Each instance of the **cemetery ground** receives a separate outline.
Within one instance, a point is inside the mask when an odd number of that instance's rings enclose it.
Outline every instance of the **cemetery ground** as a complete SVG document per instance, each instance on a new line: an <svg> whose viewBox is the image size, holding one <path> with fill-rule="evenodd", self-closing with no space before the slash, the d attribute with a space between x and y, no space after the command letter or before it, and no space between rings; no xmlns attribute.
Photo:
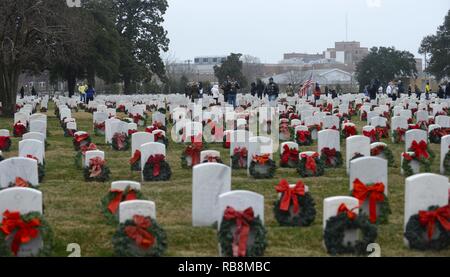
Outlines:
<svg viewBox="0 0 450 277"><path fill-rule="evenodd" d="M142 182L140 172L131 172L129 162L131 151L121 152L115 151L105 144L104 137L96 137L93 132L92 115L83 111L73 113L80 131L87 131L99 149L105 151L107 164L111 171L111 180L105 183L85 183L82 170L75 166L73 158L75 154L72 143L72 138L64 137L58 120L54 114L54 103L50 103L48 114L48 145L46 149L46 176L40 187L44 196L44 213L54 232L54 256L69 256L66 250L67 244L74 243L80 244L82 256L113 256L112 239L116 226L108 225L101 211L100 200L108 193L111 181L132 180L142 183L142 191L145 198L156 203L157 221L166 230L168 238L167 256L189 257L194 256L218 256L217 248L218 242L215 228L192 228L192 169L181 169L180 158L184 146L170 141L167 151L167 159L173 171L171 180L167 182ZM326 169L325 176L301 179L308 185L316 203L317 215L313 226L304 228L280 227L273 216L273 204L277 197L275 187L281 179L285 178L291 183L296 183L300 178L295 169L277 168L275 178L267 180L256 180L247 176L246 170L232 170L232 190L249 190L265 195L265 222L268 233L268 245L265 256L328 256L323 246L322 225L323 199L327 197L349 195L349 180L344 165L337 169ZM400 157L404 144L393 145L390 140L384 140L390 147L394 155L396 167L389 168L389 199L392 211L388 225L379 225L377 242L381 247L381 256L450 256L450 249L439 252L420 252L407 249L403 241L404 190L405 179L400 173ZM227 165L229 160L229 149L224 149L221 144L208 144L209 149L220 150L222 159ZM439 145L434 144L430 145L437 156L432 167L432 173L439 173ZM10 152L3 153L5 158L17 156L19 138L13 138L13 144ZM0 126L12 129L12 119L0 118ZM365 122L360 122L355 115L353 119L360 134ZM317 150L317 142L311 147L300 147L300 151ZM345 141L341 140L341 153L345 154ZM274 156L278 165L279 159L279 152Z"/></svg>

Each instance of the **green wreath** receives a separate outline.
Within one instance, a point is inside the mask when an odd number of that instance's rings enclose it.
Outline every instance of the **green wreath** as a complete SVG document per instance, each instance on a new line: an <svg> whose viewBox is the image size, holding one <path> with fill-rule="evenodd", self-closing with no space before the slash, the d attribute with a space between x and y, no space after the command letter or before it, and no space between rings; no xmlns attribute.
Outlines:
<svg viewBox="0 0 450 277"><path fill-rule="evenodd" d="M326 168L337 168L342 166L343 164L343 159L342 155L340 151L336 151L336 154L334 158L333 156L333 161L331 165L329 165L327 164L328 158L323 151L321 154L320 158L322 162Z"/></svg>
<svg viewBox="0 0 450 277"><path fill-rule="evenodd" d="M247 245L246 257L260 257L264 255L264 252L268 244L267 243L266 236L267 232L261 220L258 215L250 224L250 228L249 237L253 236L254 239L253 244ZM228 220L223 219L221 223L220 228L218 234L218 239L221 249L222 256L229 257L233 257L233 251L232 247L233 243L233 232L235 228L236 224L235 220Z"/></svg>
<svg viewBox="0 0 450 277"><path fill-rule="evenodd" d="M155 239L155 244L151 247L147 249L142 249L137 246L135 241L126 235L125 228L129 226L135 227L136 225L133 220L128 220L124 223L120 224L117 231L113 236L112 240L114 251L114 255L120 257L159 257L163 256L167 248L167 236L165 230L157 224L156 220L146 216L146 219L149 219L151 223L150 227L146 228L146 231L152 235Z"/></svg>
<svg viewBox="0 0 450 277"><path fill-rule="evenodd" d="M45 176L45 162L41 163L38 163L38 178L40 184L43 180Z"/></svg>
<svg viewBox="0 0 450 277"><path fill-rule="evenodd" d="M247 157L243 158L245 159L244 167L241 167L240 164L239 159L240 161L240 156L238 155L232 155L231 157L232 165L232 169L238 170L241 169L246 169L247 167Z"/></svg>
<svg viewBox="0 0 450 277"><path fill-rule="evenodd" d="M12 142L10 138L8 137L5 142L6 142L6 144L3 149L0 149L0 151L8 152L9 151L12 144Z"/></svg>
<svg viewBox="0 0 450 277"><path fill-rule="evenodd" d="M262 165L259 165L256 161L252 161L249 168L250 175L256 179L270 179L274 177L276 170L276 162L271 159L269 159L266 164ZM257 170L257 169L262 166L263 168L267 168L267 172L264 173Z"/></svg>
<svg viewBox="0 0 450 277"><path fill-rule="evenodd" d="M84 170L84 177L86 182L105 182L109 180L110 178L110 169L106 166L102 166L102 172L100 176L94 177L90 177L90 167L85 167Z"/></svg>
<svg viewBox="0 0 450 277"><path fill-rule="evenodd" d="M300 210L299 214L294 214L292 210L293 206L291 202L291 204L288 211L284 211L280 210L280 203L283 198L284 194L282 194L280 199L274 202L274 207L273 209L275 218L281 226L303 226L301 227L310 226L314 222L316 214L315 203L313 198L309 192L306 192L304 196L297 195L297 199L299 204Z"/></svg>
<svg viewBox="0 0 450 277"><path fill-rule="evenodd" d="M130 145L129 136L125 135L124 147L121 149L119 149L117 141L117 138L115 134L112 139L112 148L117 151L128 151L130 147Z"/></svg>
<svg viewBox="0 0 450 277"><path fill-rule="evenodd" d="M332 217L327 220L324 232L324 240L328 253L333 256L343 254L348 254L363 255L367 253L367 246L372 243L374 243L377 237L377 226L371 224L366 215L358 215L356 219L352 221L348 217L346 213L342 213ZM344 245L345 230L357 229L361 230L363 236L362 240L358 240L352 245L350 244Z"/></svg>
<svg viewBox="0 0 450 277"><path fill-rule="evenodd" d="M445 175L450 175L450 150L446 155L443 162L443 166Z"/></svg>
<svg viewBox="0 0 450 277"><path fill-rule="evenodd" d="M161 161L160 164L160 174L157 176L153 176L153 171L154 165L149 163L146 163L144 167L143 172L144 181L166 181L170 180L172 173L170 166L166 161Z"/></svg>
<svg viewBox="0 0 450 277"><path fill-rule="evenodd" d="M130 164L130 170L133 171L141 171L141 166L140 161L141 163L140 159L135 162L136 163Z"/></svg>
<svg viewBox="0 0 450 277"><path fill-rule="evenodd" d="M325 171L325 166L323 162L320 157L316 157L318 158L315 158L316 166L316 173L312 172L311 170L307 170L306 167L306 163L307 159L305 158L300 158L298 166L297 171L302 177L307 178L305 177L323 176Z"/></svg>
<svg viewBox="0 0 450 277"><path fill-rule="evenodd" d="M440 220L435 220L435 230L439 230L440 234L438 238L430 241L427 238L427 227L422 226L419 221L419 215L415 214L409 218L404 235L408 241L410 249L423 250L437 250L437 251L445 249L450 246L450 232L445 230L439 221ZM429 208L429 212L430 211L438 209L440 207L433 206Z"/></svg>
<svg viewBox="0 0 450 277"><path fill-rule="evenodd" d="M73 141L74 150L76 151L80 151L81 146L84 145L89 145L92 141L91 142L91 138L89 135L89 137L82 141L78 143L75 138L74 136Z"/></svg>
<svg viewBox="0 0 450 277"><path fill-rule="evenodd" d="M119 220L119 213L117 212L116 214L112 214L108 208L108 206L112 200L116 197L116 193L109 191L107 195L101 200L101 207L103 215L106 217L108 223L111 224L116 224ZM127 187L123 192L122 198L121 202L123 202L127 197L130 191L130 187ZM144 200L144 198L142 193L143 192L134 190L134 191L136 195L136 200Z"/></svg>
<svg viewBox="0 0 450 277"><path fill-rule="evenodd" d="M390 167L394 167L395 165L395 161L394 156L392 150L388 147L383 147L383 149L381 153L384 154L385 157L388 162L388 166ZM374 147L371 151L371 156L375 156L372 152L375 148Z"/></svg>
<svg viewBox="0 0 450 277"><path fill-rule="evenodd" d="M404 172L404 175L407 177L414 175L414 173L410 163L414 160L419 162L420 171L423 172L431 172L431 168L432 162L434 156L429 151L430 159L426 159L422 157L421 159L417 159L414 154L410 156L414 159L410 160L404 158L402 164L402 168Z"/></svg>
<svg viewBox="0 0 450 277"><path fill-rule="evenodd" d="M405 135L400 135L398 131L399 130L393 130L393 133L394 143L397 144L404 142L403 136Z"/></svg>
<svg viewBox="0 0 450 277"><path fill-rule="evenodd" d="M303 142L300 141L298 136L296 136L296 143L300 146L309 146L313 144L312 136L310 130L309 132L308 130L309 134L310 135L306 136L306 140Z"/></svg>
<svg viewBox="0 0 450 277"><path fill-rule="evenodd" d="M33 212L22 215L21 214L21 218L24 222L28 222L34 219L40 219L40 226L37 228L42 239L44 247L38 252L37 257L50 257L52 253L53 245L53 232L50 226L40 213L36 212ZM6 242L6 237L4 233L0 229L0 257L10 257L14 256ZM0 224L1 226L1 221Z"/></svg>
<svg viewBox="0 0 450 277"><path fill-rule="evenodd" d="M389 215L393 213L392 212L390 206L389 198L385 195L384 197L384 201L382 202L377 202L379 209L379 213L377 213L377 219L376 224L385 224L389 223ZM353 191L352 189L350 196L354 197L353 195ZM360 208L360 214L362 214L362 210ZM370 186L370 185L371 184L367 185ZM370 197L366 198L369 199L369 198Z"/></svg>

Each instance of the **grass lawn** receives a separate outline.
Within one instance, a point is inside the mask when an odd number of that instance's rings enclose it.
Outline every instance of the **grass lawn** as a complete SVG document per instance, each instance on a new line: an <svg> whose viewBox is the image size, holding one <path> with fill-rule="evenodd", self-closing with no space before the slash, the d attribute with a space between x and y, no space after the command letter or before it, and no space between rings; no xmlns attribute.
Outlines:
<svg viewBox="0 0 450 277"><path fill-rule="evenodd" d="M48 113L49 145L46 151L46 176L41 186L44 196L45 216L53 228L55 236L54 256L67 256L66 248L69 243L78 243L81 247L81 256L112 256L113 252L111 240L116 226L107 225L100 208L100 200L109 191L110 183L84 183L83 172L74 165L73 158L75 154L71 138L65 138L58 120L54 115L54 104L51 102ZM273 204L277 196L274 188L282 178L287 178L289 182L294 183L300 178L295 169L278 169L275 178L271 180L256 180L248 178L245 170L233 171L232 190L249 190L265 195L265 220L268 233L268 245L265 255L270 256L328 256L323 246L322 223L323 199L332 196L349 195L349 180L344 167L326 171L325 176L303 179L304 183L309 186L316 203L317 216L313 226L306 228L293 228L279 227L273 215ZM218 256L216 230L212 228L193 228L191 221L191 190L192 170L182 169L180 163L180 157L184 147L171 141L168 150L168 160L173 172L171 182L143 183L142 192L146 198L155 202L158 222L166 230L168 237L168 247L167 256ZM404 178L400 173L400 155L405 145L394 145L389 142L397 167L389 169L389 196L392 212L389 225L379 226L377 242L381 245L381 256L450 256L450 249L439 252L418 252L407 249L403 244ZM108 165L112 172L110 181L125 180L141 181L140 172L131 172L128 163L131 153L114 151L104 143L104 137L93 136L92 114L83 112L73 113L77 121L78 129L89 132L93 140L101 150L105 151ZM208 148L219 150L224 161L229 161L229 149L223 149L222 144L210 144ZM432 149L437 154L431 172L439 173L439 145L432 145ZM5 158L16 156L18 148L18 139L14 138L11 151L4 154ZM0 118L0 128L12 128L12 119ZM358 121L354 118L360 132L365 123ZM317 144L310 147L302 147L301 150L316 150ZM341 152L345 155L345 142L341 141ZM280 161L277 153L275 160Z"/></svg>

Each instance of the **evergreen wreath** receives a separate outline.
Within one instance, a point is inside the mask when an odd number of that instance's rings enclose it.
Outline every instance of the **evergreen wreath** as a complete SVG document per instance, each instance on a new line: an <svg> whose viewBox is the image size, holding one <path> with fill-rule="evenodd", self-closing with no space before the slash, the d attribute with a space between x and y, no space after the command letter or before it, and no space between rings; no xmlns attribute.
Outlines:
<svg viewBox="0 0 450 277"><path fill-rule="evenodd" d="M289 189L289 185L286 180L282 180L279 186L276 188L281 194L280 198L274 202L274 206L273 209L275 218L281 226L298 226L302 227L309 226L314 222L316 215L315 203L313 197L309 192L305 192L303 183L299 182L294 189L290 193L291 197L289 199L289 205L286 210L286 207L282 207L282 202L287 200L283 199L290 195L286 196L286 190ZM295 212L295 205L293 201L294 196L298 204L298 212ZM300 193L295 193L299 185L303 188Z"/></svg>
<svg viewBox="0 0 450 277"><path fill-rule="evenodd" d="M337 168L342 166L343 162L343 160L342 155L340 151L336 151L335 149L324 148L321 150L321 154L320 158L322 162L326 168Z"/></svg>
<svg viewBox="0 0 450 277"><path fill-rule="evenodd" d="M448 151L443 161L444 174L446 175L450 175L450 151Z"/></svg>
<svg viewBox="0 0 450 277"><path fill-rule="evenodd" d="M262 155L264 156L259 156L255 157L250 164L249 171L251 176L255 178L256 179L270 179L274 177L276 170L276 163L266 155ZM264 159L259 161L254 159L258 159L260 159L258 158Z"/></svg>
<svg viewBox="0 0 450 277"><path fill-rule="evenodd" d="M0 137L0 151L4 151L7 152L9 151L12 144L11 138L8 136L3 136L5 137Z"/></svg>
<svg viewBox="0 0 450 277"><path fill-rule="evenodd" d="M128 151L128 150L130 146L129 136L127 134L121 133L115 133L112 139L112 148L117 151ZM119 140L124 140L123 143L123 145L119 145Z"/></svg>
<svg viewBox="0 0 450 277"><path fill-rule="evenodd" d="M379 213L377 213L376 218L376 222L372 222L370 223L377 224L387 224L389 221L389 215L392 213L389 202L389 198L385 195L383 190L383 201L377 201L376 204L379 209ZM353 186L353 188L350 195L358 199L357 194L356 192L355 194L355 189ZM369 192L366 197L365 201L370 201L370 197L373 192ZM369 184L364 184L365 186L370 187L375 185L377 184L371 183ZM362 214L362 209L360 209L360 214ZM370 214L368 214L369 220L370 222ZM370 205L370 202L368 202L368 205Z"/></svg>
<svg viewBox="0 0 450 277"><path fill-rule="evenodd" d="M299 163L297 170L297 171L302 177L307 178L305 177L323 176L325 171L325 166L319 155L318 154L314 156L316 157L305 157L304 156L300 158ZM315 171L309 168L307 168L308 160L311 158L313 158L315 163L316 170ZM308 167L310 166L309 164Z"/></svg>
<svg viewBox="0 0 450 277"><path fill-rule="evenodd" d="M377 226L371 224L366 215L358 215L352 221L346 213L339 213L338 215L332 217L327 220L324 235L324 240L328 253L333 256L343 254L348 254L363 255L367 253L367 246L372 243L374 243L377 237ZM355 242L354 245L349 244L344 245L345 230L357 229L361 230L362 235L362 239Z"/></svg>
<svg viewBox="0 0 450 277"><path fill-rule="evenodd" d="M395 129L397 130L393 130L393 133L394 143L399 144L404 142L404 136L407 130L399 128Z"/></svg>
<svg viewBox="0 0 450 277"><path fill-rule="evenodd" d="M237 148L233 151L235 152L234 155L231 156L232 165L232 169L245 169L247 168L247 164L248 152L246 148Z"/></svg>
<svg viewBox="0 0 450 277"><path fill-rule="evenodd" d="M80 150L82 146L90 145L91 143L91 139L89 135L90 134L84 134L80 136L74 136L73 140L73 144L75 151L79 151Z"/></svg>
<svg viewBox="0 0 450 277"><path fill-rule="evenodd" d="M384 154L385 157L388 162L388 165L389 167L393 167L395 163L394 157L392 151L389 147L383 145L379 145L371 149L371 156L377 156L381 154Z"/></svg>
<svg viewBox="0 0 450 277"><path fill-rule="evenodd" d="M163 256L167 248L167 236L165 230L160 226L158 224L154 218L135 215L132 220L128 220L124 223L121 223L118 228L112 239L114 250L114 255L120 257L159 257Z"/></svg>
<svg viewBox="0 0 450 277"><path fill-rule="evenodd" d="M299 146L309 146L313 144L312 136L310 130L306 131L299 130L296 134L296 141Z"/></svg>
<svg viewBox="0 0 450 277"><path fill-rule="evenodd" d="M106 166L106 164L102 164L100 168L101 172L100 173L98 176L92 176L91 174L91 170L93 166L94 165L91 165L87 167L84 168L84 177L86 182L104 182L110 179L110 172L111 174L109 167Z"/></svg>
<svg viewBox="0 0 450 277"><path fill-rule="evenodd" d="M252 217L251 222L247 222L249 229L249 234L248 238L253 237L251 244L247 239L245 255L247 257L259 257L264 255L264 252L267 246L267 241L266 236L267 232L259 216L254 218L253 214L253 210L251 210ZM237 255L233 255L233 245L236 239L235 234L237 226L237 220L233 219L227 220L224 215L223 221L222 220L218 234L218 239L221 249L222 256L228 257L239 256ZM251 209L248 209L242 213L246 213Z"/></svg>
<svg viewBox="0 0 450 277"><path fill-rule="evenodd" d="M450 246L450 229L446 229L438 218L434 216L430 218L426 218L426 211L420 211L419 213L411 216L408 221L405 232L404 237L408 240L410 248L423 251L428 250L433 250L437 251L445 249ZM428 209L428 212L433 212L442 211L443 215L448 217L446 219L448 224L450 212L450 207L448 206L441 208L437 206L433 206ZM433 234L437 229L439 231L439 235L437 238L433 238ZM430 232L431 226L434 226L434 232ZM421 214L424 215L421 221Z"/></svg>
<svg viewBox="0 0 450 277"><path fill-rule="evenodd" d="M7 223L8 219L20 221L28 225L31 224L30 227L37 231L36 236L33 238L34 231L31 231L31 240L40 236L43 242L43 247L36 256L41 257L50 257L52 253L53 245L53 232L50 226L40 213L36 212L27 213L22 215L16 212L5 211L2 222L0 222L0 257L6 257L17 256L12 249L12 245L7 244L8 237L18 230L19 226L15 225L14 224L14 228L8 227L4 224ZM17 231L13 236L17 236Z"/></svg>
<svg viewBox="0 0 450 277"><path fill-rule="evenodd" d="M163 159L164 155L158 155L154 156L150 156L144 167L143 172L144 181L166 181L170 180L172 173L170 165L164 160ZM156 162L159 163L159 171L157 167L156 169L156 164L151 162L152 157L156 158L157 160L159 156L162 156L159 161Z"/></svg>
<svg viewBox="0 0 450 277"><path fill-rule="evenodd" d="M119 221L118 214L118 208L120 204L125 201L136 200L144 200L142 192L138 190L134 190L129 187L122 191L116 191L110 190L106 196L101 200L101 207L103 215L105 216L109 224L115 224ZM116 205L111 205L116 199ZM111 209L113 210L116 209L116 211L112 212Z"/></svg>

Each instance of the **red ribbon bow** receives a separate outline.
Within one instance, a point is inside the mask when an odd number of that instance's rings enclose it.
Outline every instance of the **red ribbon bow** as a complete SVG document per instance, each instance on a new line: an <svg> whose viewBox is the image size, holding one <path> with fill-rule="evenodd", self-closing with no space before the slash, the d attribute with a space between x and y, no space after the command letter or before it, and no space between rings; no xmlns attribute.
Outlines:
<svg viewBox="0 0 450 277"><path fill-rule="evenodd" d="M29 183L24 179L20 177L16 177L15 180L15 186L18 187L22 187L26 188L30 187Z"/></svg>
<svg viewBox="0 0 450 277"><path fill-rule="evenodd" d="M423 226L427 226L427 230L428 238L431 241L434 233L436 221L439 221L442 226L446 231L450 231L450 207L448 204L447 206L439 208L433 211L419 211L419 223Z"/></svg>
<svg viewBox="0 0 450 277"><path fill-rule="evenodd" d="M18 122L14 125L14 134L17 136L22 136L26 131L26 125L22 123L20 121Z"/></svg>
<svg viewBox="0 0 450 277"><path fill-rule="evenodd" d="M288 145L284 145L282 154L281 159L282 164L288 164L289 160L296 162L299 160L299 153L297 149L293 148L291 150Z"/></svg>
<svg viewBox="0 0 450 277"><path fill-rule="evenodd" d="M233 257L242 257L246 256L247 248L247 243L250 231L250 224L254 219L254 212L251 207L242 212L238 211L231 207L227 207L224 213L224 220L230 221L231 220L236 220L236 230L233 236L233 243L232 247L233 251Z"/></svg>
<svg viewBox="0 0 450 277"><path fill-rule="evenodd" d="M354 209L352 210L350 210L343 202L339 207L337 212L337 216L338 215L342 213L346 213L347 217L352 221L353 221L357 218L357 214L354 212L353 211Z"/></svg>
<svg viewBox="0 0 450 277"><path fill-rule="evenodd" d="M360 205L369 197L369 218L371 223L375 224L377 219L377 202L382 202L385 198L384 191L386 186L382 183L377 183L371 186L366 185L357 178L353 183L353 196L360 201Z"/></svg>
<svg viewBox="0 0 450 277"><path fill-rule="evenodd" d="M217 163L219 159L219 157L214 155L208 155L205 157L205 161L209 162L210 163Z"/></svg>
<svg viewBox="0 0 450 277"><path fill-rule="evenodd" d="M5 150L10 140L9 136L0 136L0 150Z"/></svg>
<svg viewBox="0 0 450 277"><path fill-rule="evenodd" d="M30 154L26 155L26 158L33 159L37 161L38 161L38 158Z"/></svg>
<svg viewBox="0 0 450 277"><path fill-rule="evenodd" d="M138 131L133 129L129 129L128 132L128 136L131 136L133 134L138 132Z"/></svg>
<svg viewBox="0 0 450 277"><path fill-rule="evenodd" d="M344 130L345 137L350 137L356 135L357 132L355 126L351 125L347 125L345 126L343 132Z"/></svg>
<svg viewBox="0 0 450 277"><path fill-rule="evenodd" d="M14 231L16 231L11 245L11 250L16 257L21 245L28 243L39 236L39 230L37 229L41 224L40 219L32 219L26 222L22 220L21 216L19 212L10 212L6 210L3 215L3 218L0 229L6 236L12 235Z"/></svg>
<svg viewBox="0 0 450 277"><path fill-rule="evenodd" d="M74 138L77 143L79 143L89 138L89 134L85 133L87 134L77 135L76 134Z"/></svg>
<svg viewBox="0 0 450 277"><path fill-rule="evenodd" d="M326 164L329 166L333 164L334 159L335 159L337 154L337 150L334 148L331 149L327 147L326 147L321 150L322 154L326 156Z"/></svg>
<svg viewBox="0 0 450 277"><path fill-rule="evenodd" d="M95 157L97 158L90 159L90 171L89 169L90 174L90 178L94 178L100 176L102 172L102 168L106 163L106 161L99 157Z"/></svg>
<svg viewBox="0 0 450 277"><path fill-rule="evenodd" d="M202 143L193 143L193 144L188 146L185 151L186 156L192 157L191 158L191 165L194 166L200 163L200 153L202 149Z"/></svg>
<svg viewBox="0 0 450 277"><path fill-rule="evenodd" d="M312 134L308 131L303 131L299 130L298 132L297 130L297 138L299 142L303 143L307 141L307 140L311 135Z"/></svg>
<svg viewBox="0 0 450 277"><path fill-rule="evenodd" d="M88 151L92 151L97 150L97 146L93 143L88 144L90 145L84 145L80 147L80 152L81 150L82 155L86 155L84 154Z"/></svg>
<svg viewBox="0 0 450 277"><path fill-rule="evenodd" d="M415 157L420 160L421 158L422 157L426 159L428 159L430 156L427 150L427 144L423 139L419 144L417 141L413 141L410 149L415 153Z"/></svg>
<svg viewBox="0 0 450 277"><path fill-rule="evenodd" d="M95 123L95 129L103 131L105 131L105 122L101 122L103 123Z"/></svg>
<svg viewBox="0 0 450 277"><path fill-rule="evenodd" d="M371 156L377 156L384 152L385 148L385 146L384 145L380 145L378 146L377 146L371 149Z"/></svg>
<svg viewBox="0 0 450 277"><path fill-rule="evenodd" d="M158 133L154 133L154 139L157 143L159 140L164 140L164 134L161 132L156 132Z"/></svg>
<svg viewBox="0 0 450 277"><path fill-rule="evenodd" d="M304 196L305 194L305 186L302 181L297 182L296 186L293 188L291 188L288 182L284 179L283 179L276 188L277 193L283 193L283 196L280 205L280 210L285 211L285 212L289 211L289 206L292 199L293 205L293 210L294 214L298 214L300 210L300 206L299 205L297 196Z"/></svg>
<svg viewBox="0 0 450 277"><path fill-rule="evenodd" d="M151 226L151 222L149 219L139 215L134 215L133 219L135 226L128 226L125 228L125 232L128 237L132 239L136 242L137 246L143 249L147 249L154 245L156 240L154 236L146 230Z"/></svg>
<svg viewBox="0 0 450 277"><path fill-rule="evenodd" d="M141 157L141 152L140 150L136 150L132 158L130 159L129 163L132 165L139 161L140 161Z"/></svg>
<svg viewBox="0 0 450 277"><path fill-rule="evenodd" d="M116 140L117 146L119 150L124 148L125 147L126 135L123 133L116 133L113 138L114 139Z"/></svg>
<svg viewBox="0 0 450 277"><path fill-rule="evenodd" d="M161 163L161 162L165 160L165 156L161 154L157 154L159 155L154 155L150 156L147 162L149 164L153 165L153 176L156 177L160 175Z"/></svg>
<svg viewBox="0 0 450 277"><path fill-rule="evenodd" d="M270 159L270 154L265 154L261 155L254 155L253 157L253 161L260 165L265 165Z"/></svg>
<svg viewBox="0 0 450 277"><path fill-rule="evenodd" d="M248 151L247 148L244 147L240 148L239 147L234 149L234 155L239 155L239 166L242 167L246 167L247 159L248 155Z"/></svg>
<svg viewBox="0 0 450 277"><path fill-rule="evenodd" d="M315 174L316 174L317 170L317 166L316 159L317 158L319 157L318 153L314 153L313 155L302 154L301 157L302 159L306 159L305 169L309 170Z"/></svg>
<svg viewBox="0 0 450 277"><path fill-rule="evenodd" d="M111 190L111 193L115 194L115 196L110 202L108 205L108 209L111 213L112 214L116 214L121 202L129 201L138 199L137 198L136 193L133 189L127 189L127 191L125 199L124 200L124 195L125 191L119 190Z"/></svg>

